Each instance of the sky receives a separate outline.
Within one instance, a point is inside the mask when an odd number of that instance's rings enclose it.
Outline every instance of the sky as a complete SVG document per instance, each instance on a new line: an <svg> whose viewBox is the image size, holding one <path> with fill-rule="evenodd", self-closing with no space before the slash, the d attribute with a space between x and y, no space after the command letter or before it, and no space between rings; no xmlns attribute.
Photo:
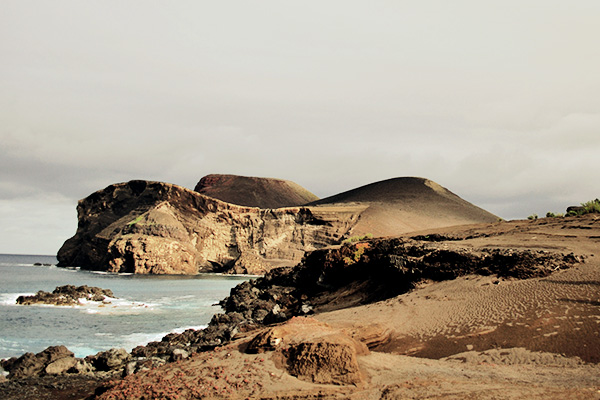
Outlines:
<svg viewBox="0 0 600 400"><path fill-rule="evenodd" d="M125 1L3 0L0 24L0 253L55 254L64 241L76 233L78 200L113 183L137 179L164 181L192 189L202 176L212 173L281 178L295 181L321 198L394 176L421 176L435 181L461 197L505 219L525 218L534 213L563 212L566 207L600 197L600 2L596 0L408 1L273 1Z"/></svg>

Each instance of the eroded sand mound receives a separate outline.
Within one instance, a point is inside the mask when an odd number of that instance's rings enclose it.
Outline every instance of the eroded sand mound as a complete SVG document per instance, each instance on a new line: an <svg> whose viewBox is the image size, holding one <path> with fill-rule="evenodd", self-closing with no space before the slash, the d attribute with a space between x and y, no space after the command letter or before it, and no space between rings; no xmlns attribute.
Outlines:
<svg viewBox="0 0 600 400"><path fill-rule="evenodd" d="M365 344L323 323L310 318L294 317L286 324L269 329L257 335L249 344L246 350L247 353L259 353L274 351L281 356L286 369L291 375L303 380L315 383L330 384L349 384L360 385L363 380L357 361L357 356L368 354L368 349Z"/></svg>

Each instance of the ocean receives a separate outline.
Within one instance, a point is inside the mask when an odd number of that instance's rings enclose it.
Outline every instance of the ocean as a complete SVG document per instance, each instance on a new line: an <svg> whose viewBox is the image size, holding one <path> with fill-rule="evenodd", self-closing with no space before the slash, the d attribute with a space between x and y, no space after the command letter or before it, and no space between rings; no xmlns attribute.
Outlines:
<svg viewBox="0 0 600 400"><path fill-rule="evenodd" d="M130 350L136 346L160 339L170 332L181 332L189 328L201 329L206 326L215 313L221 312L221 308L215 304L228 295L231 288L248 278L247 277L206 274L191 276L157 276L110 274L55 267L57 261L54 256L20 255L10 255L0 254L0 358L19 356L26 352L36 353L52 345L64 345L75 353L76 357L83 357L115 347ZM68 284L77 286L86 285L112 290L116 299L105 305L94 303L77 306L16 305L18 295L31 295L40 290L51 292L57 287ZM43 264L37 267L34 263Z"/></svg>

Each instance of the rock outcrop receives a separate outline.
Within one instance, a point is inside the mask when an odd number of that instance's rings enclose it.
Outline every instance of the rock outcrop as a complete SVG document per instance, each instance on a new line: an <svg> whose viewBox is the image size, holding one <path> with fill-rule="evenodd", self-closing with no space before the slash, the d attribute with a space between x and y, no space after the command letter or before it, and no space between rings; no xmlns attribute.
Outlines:
<svg viewBox="0 0 600 400"><path fill-rule="evenodd" d="M9 372L8 379L37 378L52 375L86 375L100 377L122 376L127 371L127 367L142 369L140 365L144 364L153 366L165 364L164 359L155 364L153 359L133 360L130 354L124 349L113 348L84 358L77 358L64 345L51 346L36 354L32 353L26 353L19 357L14 357L1 361L1 367Z"/></svg>
<svg viewBox="0 0 600 400"><path fill-rule="evenodd" d="M189 350L193 352L207 350L223 344L238 336L270 324L284 322L293 317L363 305L390 298L407 292L423 281L444 281L471 274L486 275L522 279L546 276L557 270L568 268L582 261L577 255L554 252L528 250L490 249L450 248L444 244L397 238L393 239L376 239L310 252L297 267L282 267L271 270L264 277L244 282L232 289L230 295L220 303L225 312L214 316L206 329L200 331L190 330L180 334L169 334L160 341L137 347L131 352L134 357L154 357L171 358L174 350L178 348ZM362 334L363 343L377 346L389 339L389 332L379 327Z"/></svg>
<svg viewBox="0 0 600 400"><path fill-rule="evenodd" d="M363 382L363 378L358 365L357 356L368 354L369 350L365 344L323 323L311 318L303 317L294 317L285 324L274 327L260 333L251 340L246 349L246 353L258 353L274 351L280 354L286 369L289 374L313 383L346 385L350 384L357 385Z"/></svg>
<svg viewBox="0 0 600 400"><path fill-rule="evenodd" d="M18 358L15 357L2 361L2 368L9 372L8 379L19 379L33 376L56 375L61 374L74 367L77 362L73 353L64 346L52 346L36 354L32 353L26 353Z"/></svg>
<svg viewBox="0 0 600 400"><path fill-rule="evenodd" d="M232 289L229 296L221 302L224 312L214 315L207 328L170 334L160 341L137 347L129 354L122 350L110 350L82 360L65 360L48 367L60 357L30 354L3 362L2 366L14 376L41 376L65 370L74 374L127 375L186 358L195 353L213 349L233 340L255 336L246 349L249 352L278 351L288 373L310 382L334 384L360 384L363 380L354 360L370 348L378 348L390 340L390 331L383 326L375 325L359 332L336 332L318 322L304 318L295 318L294 322L264 330L267 326L288 321L293 318L368 304L406 293L424 282L449 280L468 275L493 275L501 278L524 279L544 277L556 271L569 268L583 261L583 257L568 252L528 249L473 247L464 242L477 233L469 230L444 239L444 235L425 235L419 240L407 237L368 240L312 251L296 267L282 267L273 269L260 278L244 282ZM503 223L493 227L498 235L510 236L514 225ZM534 231L540 222L518 228Z"/></svg>
<svg viewBox="0 0 600 400"><path fill-rule="evenodd" d="M314 250L340 241L357 220L364 207L356 206L340 209L296 207L273 209L263 209L233 205L172 184L142 181L131 182L112 185L81 200L78 205L79 224L75 236L66 241L58 253L59 266L78 266L82 268L120 273L155 274L195 274L199 272L225 272L261 274L275 266L296 264L306 251Z"/></svg>
<svg viewBox="0 0 600 400"><path fill-rule="evenodd" d="M41 304L63 306L81 305L83 301L90 301L101 302L106 300L106 298L114 298L113 292L109 289L103 289L96 287L89 287L85 285L77 287L73 285L66 285L57 287L51 293L43 291L38 291L34 296L19 296L16 301L17 304L26 305Z"/></svg>

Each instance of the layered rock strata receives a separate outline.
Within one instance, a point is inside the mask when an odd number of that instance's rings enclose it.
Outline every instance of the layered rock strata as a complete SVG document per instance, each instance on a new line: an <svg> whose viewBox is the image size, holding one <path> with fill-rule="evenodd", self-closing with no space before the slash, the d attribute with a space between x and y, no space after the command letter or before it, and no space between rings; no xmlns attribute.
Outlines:
<svg viewBox="0 0 600 400"><path fill-rule="evenodd" d="M305 251L311 251L340 241L355 223L364 207L356 206L342 209L299 207L263 209L233 205L172 184L143 181L132 181L109 186L80 201L77 208L79 221L76 235L66 241L58 253L59 266L78 266L82 268L120 273L155 274L195 274L199 272L223 272L262 274L273 267L283 265L293 265L300 261Z"/></svg>

